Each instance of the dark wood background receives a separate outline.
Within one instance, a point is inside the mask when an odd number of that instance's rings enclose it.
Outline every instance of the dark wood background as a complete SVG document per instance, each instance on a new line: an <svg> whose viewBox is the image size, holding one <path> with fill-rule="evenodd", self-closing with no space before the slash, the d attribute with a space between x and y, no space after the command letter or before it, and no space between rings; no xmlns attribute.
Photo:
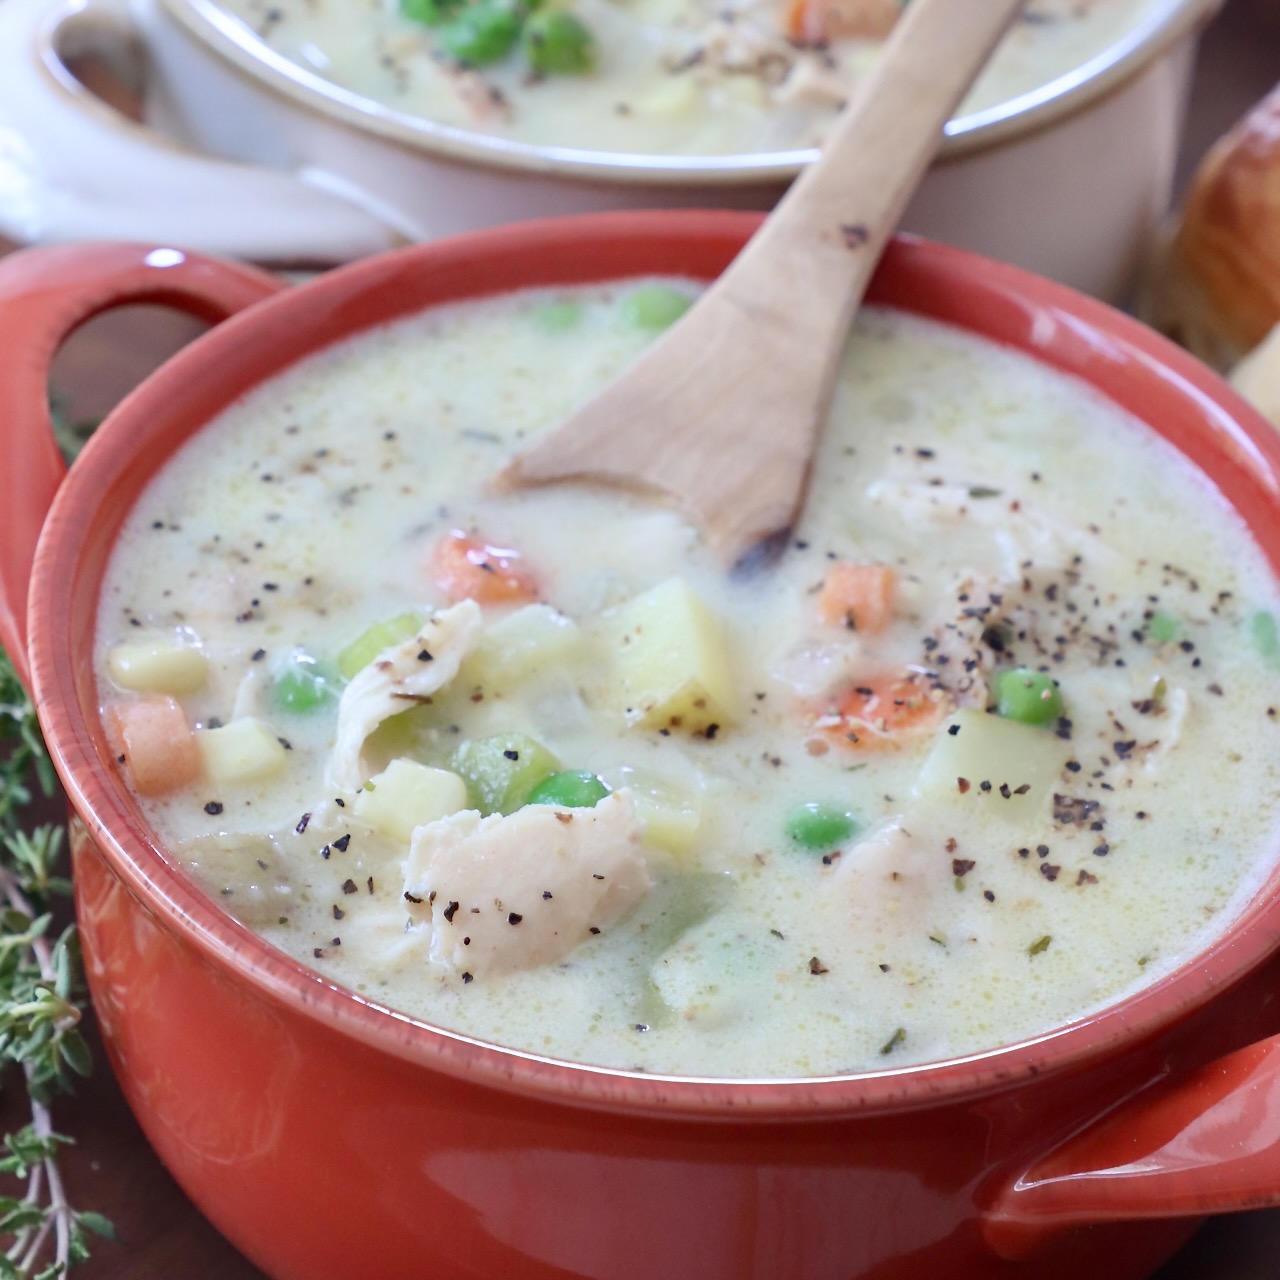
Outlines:
<svg viewBox="0 0 1280 1280"><path fill-rule="evenodd" d="M92 1259L74 1273L85 1280L265 1280L261 1272L247 1262L206 1223L164 1171L135 1124L98 1050L98 1071L75 1095L57 1102L55 1126L77 1142L63 1160L73 1205L102 1212L115 1221L120 1238L117 1243L97 1242ZM1280 0L1230 0L1206 35L1194 91L1181 172L1183 182L1205 147L1280 79ZM73 418L99 417L134 382L196 331L196 325L171 315L133 308L102 318L76 334L59 359L54 381ZM1158 1280L1275 1280L1280 1274L1280 1213L1280 1209L1216 1219L1205 1226L1175 1260L1161 1270ZM20 1124L20 1092L9 1088L0 1097L0 1125Z"/></svg>

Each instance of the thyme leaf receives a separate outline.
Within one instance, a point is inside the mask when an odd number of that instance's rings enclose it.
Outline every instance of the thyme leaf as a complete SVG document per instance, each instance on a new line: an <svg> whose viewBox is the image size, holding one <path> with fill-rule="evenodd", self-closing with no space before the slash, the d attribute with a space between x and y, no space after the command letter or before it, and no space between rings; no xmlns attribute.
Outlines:
<svg viewBox="0 0 1280 1280"><path fill-rule="evenodd" d="M58 1163L58 1151L72 1140L53 1130L52 1099L92 1069L91 1054L79 1026L86 1005L75 925L56 930L54 904L70 893L70 883L59 867L65 832L60 825L31 826L26 811L37 799L54 795L55 778L31 704L7 656L0 649L0 1064L17 1066L26 1087L30 1122L4 1135L0 1149L0 1174L16 1182L21 1195L0 1196L0 1280L56 1280L89 1256L89 1237L114 1238L111 1222L96 1213L75 1211L67 1200Z"/></svg>

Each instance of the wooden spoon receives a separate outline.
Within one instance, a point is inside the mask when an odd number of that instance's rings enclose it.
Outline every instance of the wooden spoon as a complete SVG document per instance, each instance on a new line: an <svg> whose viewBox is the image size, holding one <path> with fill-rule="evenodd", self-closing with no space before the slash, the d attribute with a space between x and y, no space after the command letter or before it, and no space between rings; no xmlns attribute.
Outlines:
<svg viewBox="0 0 1280 1280"><path fill-rule="evenodd" d="M1023 1L1016 0L910 0L870 76L846 108L817 163L810 165L736 259L690 310L604 391L513 459L496 480L502 488L580 478L664 491L676 498L726 563L735 564L760 541L790 528L799 514L816 437L825 420L848 329L884 246L944 135L942 129Z"/></svg>

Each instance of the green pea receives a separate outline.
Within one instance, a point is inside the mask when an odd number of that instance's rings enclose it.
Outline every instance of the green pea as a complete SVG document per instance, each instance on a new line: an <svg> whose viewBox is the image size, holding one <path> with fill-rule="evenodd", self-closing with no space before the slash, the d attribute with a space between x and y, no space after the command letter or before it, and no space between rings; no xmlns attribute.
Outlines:
<svg viewBox="0 0 1280 1280"><path fill-rule="evenodd" d="M384 650L409 638L415 634L424 621L423 617L414 613L406 613L372 625L340 652L337 659L339 671L343 678L350 680Z"/></svg>
<svg viewBox="0 0 1280 1280"><path fill-rule="evenodd" d="M644 285L630 292L622 301L622 312L625 319L637 328L655 331L666 329L682 316L693 303L690 297L670 287L661 285Z"/></svg>
<svg viewBox="0 0 1280 1280"><path fill-rule="evenodd" d="M1152 615L1147 624L1146 630L1149 637L1158 643L1163 644L1170 643L1177 639L1181 629L1178 619L1168 614L1161 612L1157 612Z"/></svg>
<svg viewBox="0 0 1280 1280"><path fill-rule="evenodd" d="M426 26L439 26L454 16L462 6L465 0L400 0L400 12L406 18Z"/></svg>
<svg viewBox="0 0 1280 1280"><path fill-rule="evenodd" d="M272 695L274 702L282 711L293 714L309 713L334 700L336 695L332 683L313 658L301 651L296 651L287 661L273 672Z"/></svg>
<svg viewBox="0 0 1280 1280"><path fill-rule="evenodd" d="M1050 675L1022 667L1001 672L996 679L997 711L999 715L1029 725L1042 725L1054 722L1061 716L1063 709L1062 693Z"/></svg>
<svg viewBox="0 0 1280 1280"><path fill-rule="evenodd" d="M1265 664L1272 667L1280 667L1280 636L1275 618L1270 612L1258 611L1251 615L1248 624L1250 639Z"/></svg>
<svg viewBox="0 0 1280 1280"><path fill-rule="evenodd" d="M475 66L491 64L503 59L514 46L520 34L521 22L519 14L507 5L479 0L466 6L440 30L440 43L449 54L460 61Z"/></svg>
<svg viewBox="0 0 1280 1280"><path fill-rule="evenodd" d="M526 804L547 804L570 808L592 808L610 793L610 788L596 775L587 771L562 771L551 774L534 787L527 798Z"/></svg>
<svg viewBox="0 0 1280 1280"><path fill-rule="evenodd" d="M793 809L788 814L785 823L787 835L797 844L804 848L815 851L829 850L852 835L857 827L854 816L847 811L837 807L809 801Z"/></svg>
<svg viewBox="0 0 1280 1280"><path fill-rule="evenodd" d="M533 312L533 318L536 325L546 332L558 333L567 331L575 327L581 322L582 306L576 300L548 300L537 305Z"/></svg>
<svg viewBox="0 0 1280 1280"><path fill-rule="evenodd" d="M560 769L560 762L548 749L535 740L521 733L508 733L461 742L451 755L449 767L463 778L467 786L471 804L485 814L496 813L510 814L527 803L533 790L545 779Z"/></svg>
<svg viewBox="0 0 1280 1280"><path fill-rule="evenodd" d="M571 14L556 10L543 10L532 15L525 25L522 42L526 58L535 72L542 74L576 75L588 72L595 66L597 52L594 36L580 20Z"/></svg>

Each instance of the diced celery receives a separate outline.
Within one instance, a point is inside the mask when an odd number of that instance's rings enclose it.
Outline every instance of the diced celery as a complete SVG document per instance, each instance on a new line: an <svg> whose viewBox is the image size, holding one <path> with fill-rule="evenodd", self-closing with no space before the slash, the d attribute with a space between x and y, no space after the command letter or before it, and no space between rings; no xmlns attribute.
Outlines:
<svg viewBox="0 0 1280 1280"><path fill-rule="evenodd" d="M406 640L415 634L425 621L425 616L415 613L405 613L374 624L338 653L338 669L343 678L350 680L385 650Z"/></svg>
<svg viewBox="0 0 1280 1280"><path fill-rule="evenodd" d="M385 770L373 777L357 795L354 805L355 813L390 838L407 845L415 828L464 809L468 802L467 785L457 773L430 767L412 760L400 758L391 761Z"/></svg>
<svg viewBox="0 0 1280 1280"><path fill-rule="evenodd" d="M1006 718L971 709L960 710L945 722L917 779L915 790L920 797L954 802L985 803L984 812L1022 821L1044 809L1067 757L1068 747L1056 734Z"/></svg>
<svg viewBox="0 0 1280 1280"><path fill-rule="evenodd" d="M515 732L462 742L454 752L451 761L451 768L464 779L472 806L485 814L513 812L524 804L535 786L552 773L560 770L560 763L549 750L527 735Z"/></svg>
<svg viewBox="0 0 1280 1280"><path fill-rule="evenodd" d="M269 724L252 717L245 717L218 728L197 731L196 738L203 760L206 778L213 783L238 784L267 779L283 770L287 762L286 748Z"/></svg>
<svg viewBox="0 0 1280 1280"><path fill-rule="evenodd" d="M736 718L738 703L726 642L719 621L682 578L672 578L626 603L609 620L616 663L628 719L647 728L680 727L691 732L706 732L713 726L722 727Z"/></svg>
<svg viewBox="0 0 1280 1280"><path fill-rule="evenodd" d="M198 691L207 680L208 662L202 650L181 642L176 638L166 637L140 640L114 647L107 653L107 667L112 680L122 688L137 692L151 692L177 696Z"/></svg>

